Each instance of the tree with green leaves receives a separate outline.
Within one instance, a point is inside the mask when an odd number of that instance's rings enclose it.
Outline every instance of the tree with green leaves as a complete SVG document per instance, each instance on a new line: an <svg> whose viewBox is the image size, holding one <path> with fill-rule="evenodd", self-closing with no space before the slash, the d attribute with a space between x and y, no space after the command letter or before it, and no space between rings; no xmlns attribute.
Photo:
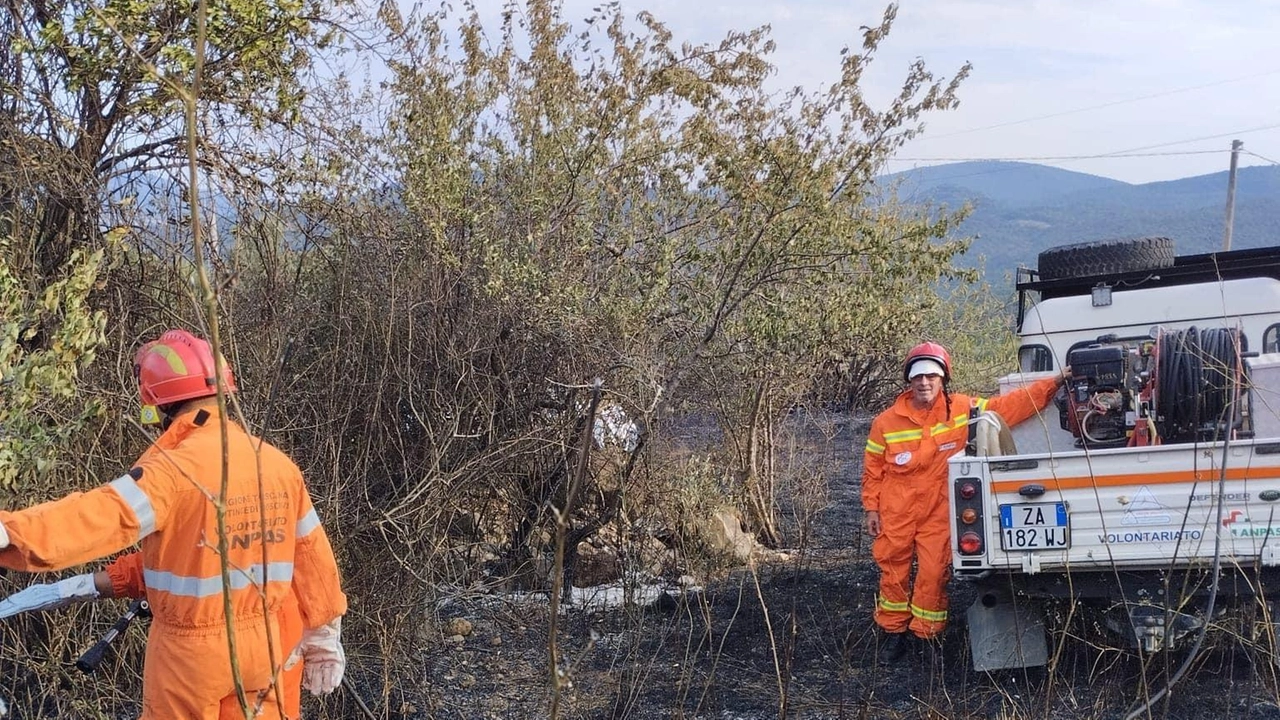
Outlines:
<svg viewBox="0 0 1280 720"><path fill-rule="evenodd" d="M34 226L38 229L26 260L38 278L55 275L77 247L92 246L108 187L117 187L125 177L179 167L186 153L179 88L192 86L198 35L205 55L199 101L204 109L201 160L235 166L234 145L218 142L219 134L243 121L255 126L297 119L304 90L302 79L317 47L327 42L327 28L319 21L331 11L325 0L213 0L204 16L193 0L148 0L141 2L104 2L100 0L11 0L0 6L0 37L8 38L0 48L0 160L38 179L40 201ZM22 202L27 184L0 173L0 212Z"/></svg>
<svg viewBox="0 0 1280 720"><path fill-rule="evenodd" d="M873 190L886 161L934 113L952 108L967 66L942 79L917 61L906 68L901 91L880 109L865 98L864 75L894 22L894 5L834 62L841 72L831 87L773 93L768 28L735 32L708 46L680 44L658 18L606 4L581 27L569 24L555 0L507 4L499 27L485 27L472 7L403 18L393 2L380 5L390 70L384 118L331 86L328 105L299 119L308 49L323 43L309 10L253 0L209 3L207 77L192 86L195 27L181 4L64 1L56 8L10 3L2 17L16 37L0 82L16 89L0 146L42 179L24 183L0 169L0 202L28 234L6 248L1 279L37 278L14 326L17 346L56 337L32 309L50 278L66 276L88 289L80 274L44 272L99 261L73 252L102 228L105 178L179 161L182 101L196 102L195 159L201 168L230 169L234 149L271 150L260 139L235 144L225 133L237 123L306 130L307 149L268 170L285 190L223 224L235 247L215 257L231 267L205 290L228 321L229 356L249 387L279 387L263 414L272 440L297 449L316 497L343 511L333 529L352 588L402 587L384 606L362 596L360 606L390 652L412 654L420 615L439 585L546 576L540 560L616 523L618 533L680 535L683 509L733 503L765 542L783 543L776 453L786 417L832 364L859 365L874 379L923 328L943 327L950 309L938 295L939 280L969 278L950 263L967 245L952 236L957 215L906 208ZM128 256L127 276L143 281L117 301L142 306L148 320L195 315L161 300L192 300L188 220L171 185L177 242ZM641 442L634 456L592 444L596 407L618 408L662 442ZM711 418L718 427L710 457L681 465L669 441L686 418ZM126 341L128 319L86 315L67 378L89 361L105 335ZM32 348L0 344L0 369L35 357ZM699 466L701 499L678 500L690 464Z"/></svg>
<svg viewBox="0 0 1280 720"><path fill-rule="evenodd" d="M938 305L935 289L940 279L966 276L949 265L966 243L949 238L956 216L922 214L876 198L871 185L895 149L921 131L923 115L952 108L967 65L949 79L937 79L919 60L907 68L903 88L884 110L873 108L864 96L862 77L897 14L891 5L879 24L865 30L861 46L841 53L839 81L817 93L798 88L779 96L767 90L772 44L766 28L729 34L718 46L676 46L665 25L643 12L634 31L617 5L607 5L576 35L555 2L538 0L508 8L500 35L492 46L476 15L464 16L451 36L445 14L428 16L396 39L403 44L393 65L398 104L388 154L399 159L406 211L417 220L424 253L477 279L490 301L519 311L526 321L557 330L584 366L643 408L715 411L730 439L733 491L749 507L752 524L767 540L779 540L760 447L761 428L777 423L828 359L901 345Z"/></svg>
<svg viewBox="0 0 1280 720"><path fill-rule="evenodd" d="M117 2L113 0L15 0L0 4L0 204L0 487L9 507L60 495L119 467L147 438L117 413L136 413L137 399L130 392L129 362L138 339L131 323L175 323L198 316L190 270L201 255L190 243L170 243L160 256L141 246L148 235L198 237L199 214L192 207L166 218L151 215L162 203L179 208L187 199L180 190L193 186L188 161L237 181L263 172L254 152L264 147L258 130L286 126L300 117L311 64L329 39L333 2L239 0ZM46 646L18 663L57 674L60 645L45 637ZM58 714L84 715L63 702L64 692L33 686L24 699L34 709L52 698Z"/></svg>
<svg viewBox="0 0 1280 720"><path fill-rule="evenodd" d="M182 101L194 84L197 49L204 53L201 81L194 100L202 109L195 142L197 164L232 177L257 170L232 155L252 149L253 143L237 143L228 133L240 127L261 128L298 119L305 94L306 72L316 52L328 42L327 18L335 7L330 2L219 1L200 3L190 1L102 2L98 0L35 0L0 4L0 124L0 281L4 289L0 374L4 383L4 442L31 452L54 427L64 441L84 424L63 416L51 423L51 403L76 398L86 413L98 405L77 396L77 381L100 353L107 332L106 299L101 293L124 253L138 250L142 238L165 224L152 214L164 203L180 206L184 161L190 154ZM177 260L178 267L189 267L190 249L177 246L166 259L135 252L133 258L160 267ZM43 467L49 459L38 454L10 456L5 472L25 473L28 459ZM169 288L167 300L192 298L190 288ZM126 352L134 338L123 337L108 355ZM173 212L173 219L190 226L191 212ZM115 307L143 304L137 295Z"/></svg>

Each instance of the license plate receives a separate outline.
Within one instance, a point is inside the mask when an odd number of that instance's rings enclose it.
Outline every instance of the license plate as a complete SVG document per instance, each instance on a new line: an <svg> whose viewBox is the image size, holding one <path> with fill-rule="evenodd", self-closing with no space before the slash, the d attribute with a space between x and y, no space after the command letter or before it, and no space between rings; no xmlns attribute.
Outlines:
<svg viewBox="0 0 1280 720"><path fill-rule="evenodd" d="M1030 504L1008 504L1000 506L1000 528L1002 550L1045 550L1067 548L1069 543L1068 515L1064 503L1034 503Z"/></svg>

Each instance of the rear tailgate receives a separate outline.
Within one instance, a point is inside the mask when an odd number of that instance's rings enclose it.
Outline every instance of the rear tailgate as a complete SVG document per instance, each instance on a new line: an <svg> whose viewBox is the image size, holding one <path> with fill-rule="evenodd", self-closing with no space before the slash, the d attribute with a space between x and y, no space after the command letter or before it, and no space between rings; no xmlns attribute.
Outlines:
<svg viewBox="0 0 1280 720"><path fill-rule="evenodd" d="M1273 441L1257 445L1252 441L1235 441L1225 452L1222 446L1186 445L1129 448L989 458L956 457L950 462L955 566L960 572L994 568L1020 568L1026 572L1088 566L1130 567L1167 565L1172 561L1209 561L1219 543L1224 562L1280 564L1280 447ZM979 522L967 522L962 513L966 503L978 510ZM974 537L981 537L981 548L974 549ZM958 495L975 493L968 501Z"/></svg>

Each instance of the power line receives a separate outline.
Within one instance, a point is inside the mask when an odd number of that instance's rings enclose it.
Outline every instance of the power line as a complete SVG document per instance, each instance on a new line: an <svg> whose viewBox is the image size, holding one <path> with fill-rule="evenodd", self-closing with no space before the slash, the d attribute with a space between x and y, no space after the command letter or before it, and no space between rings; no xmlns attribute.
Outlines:
<svg viewBox="0 0 1280 720"><path fill-rule="evenodd" d="M1238 135L1280 128L1280 123L1277 123L1248 129L1200 137L1186 140L1174 141L1139 147L1118 151L1112 154L1137 152L1164 147L1208 140L1226 138Z"/></svg>
<svg viewBox="0 0 1280 720"><path fill-rule="evenodd" d="M894 161L913 162L979 162L984 161L995 162L1006 161L1011 162L1083 160L1094 159L1129 158L1167 156L1180 156L1210 154L1217 154L1228 151L1220 150L1198 150L1191 151L1156 152L1142 153L1113 153L1089 155L1033 156L1005 157L924 157L890 158Z"/></svg>
<svg viewBox="0 0 1280 720"><path fill-rule="evenodd" d="M1243 150L1244 153L1255 157L1264 161L1274 166L1280 166L1280 163L1279 163L1250 150Z"/></svg>
<svg viewBox="0 0 1280 720"><path fill-rule="evenodd" d="M1234 131L1119 150L1105 153L1064 156L991 157L983 158L890 158L897 161L936 162L990 161L1075 160L1109 159L1118 158L1207 154L1223 152L1218 150L1186 151L1163 153L1150 153L1144 152L1154 149L1223 138L1280 128L1280 123Z"/></svg>
<svg viewBox="0 0 1280 720"><path fill-rule="evenodd" d="M1137 102L1234 83L1280 73L1280 68L1259 73L1198 85L1179 88L1080 108L1041 115L983 126L933 135L925 134L916 139L917 142L997 129L1103 109L1131 103Z"/></svg>

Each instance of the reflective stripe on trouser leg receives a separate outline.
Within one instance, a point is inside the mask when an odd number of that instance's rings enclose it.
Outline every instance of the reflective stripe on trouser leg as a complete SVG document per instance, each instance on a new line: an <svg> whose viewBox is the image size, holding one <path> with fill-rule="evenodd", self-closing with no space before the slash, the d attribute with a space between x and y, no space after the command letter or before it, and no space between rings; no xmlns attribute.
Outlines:
<svg viewBox="0 0 1280 720"><path fill-rule="evenodd" d="M921 608L913 604L909 607L912 617L910 624L911 630L918 636L927 638L937 635L945 629L948 613L947 611L932 611Z"/></svg>
<svg viewBox="0 0 1280 720"><path fill-rule="evenodd" d="M912 562L912 547L909 539L905 540L892 538L886 531L874 540L872 548L873 556L880 570L881 576L874 617L875 623L887 632L897 633L906 631L911 621L909 602L910 574Z"/></svg>
<svg viewBox="0 0 1280 720"><path fill-rule="evenodd" d="M925 521L916 539L917 570L910 601L912 614L910 630L918 636L926 638L940 634L946 627L949 602L945 589L951 575L950 529L945 516L940 522L932 516Z"/></svg>
<svg viewBox="0 0 1280 720"><path fill-rule="evenodd" d="M892 602L879 595L877 599L874 615L875 623L887 632L894 633L900 633L906 631L911 620L911 609L908 602Z"/></svg>

